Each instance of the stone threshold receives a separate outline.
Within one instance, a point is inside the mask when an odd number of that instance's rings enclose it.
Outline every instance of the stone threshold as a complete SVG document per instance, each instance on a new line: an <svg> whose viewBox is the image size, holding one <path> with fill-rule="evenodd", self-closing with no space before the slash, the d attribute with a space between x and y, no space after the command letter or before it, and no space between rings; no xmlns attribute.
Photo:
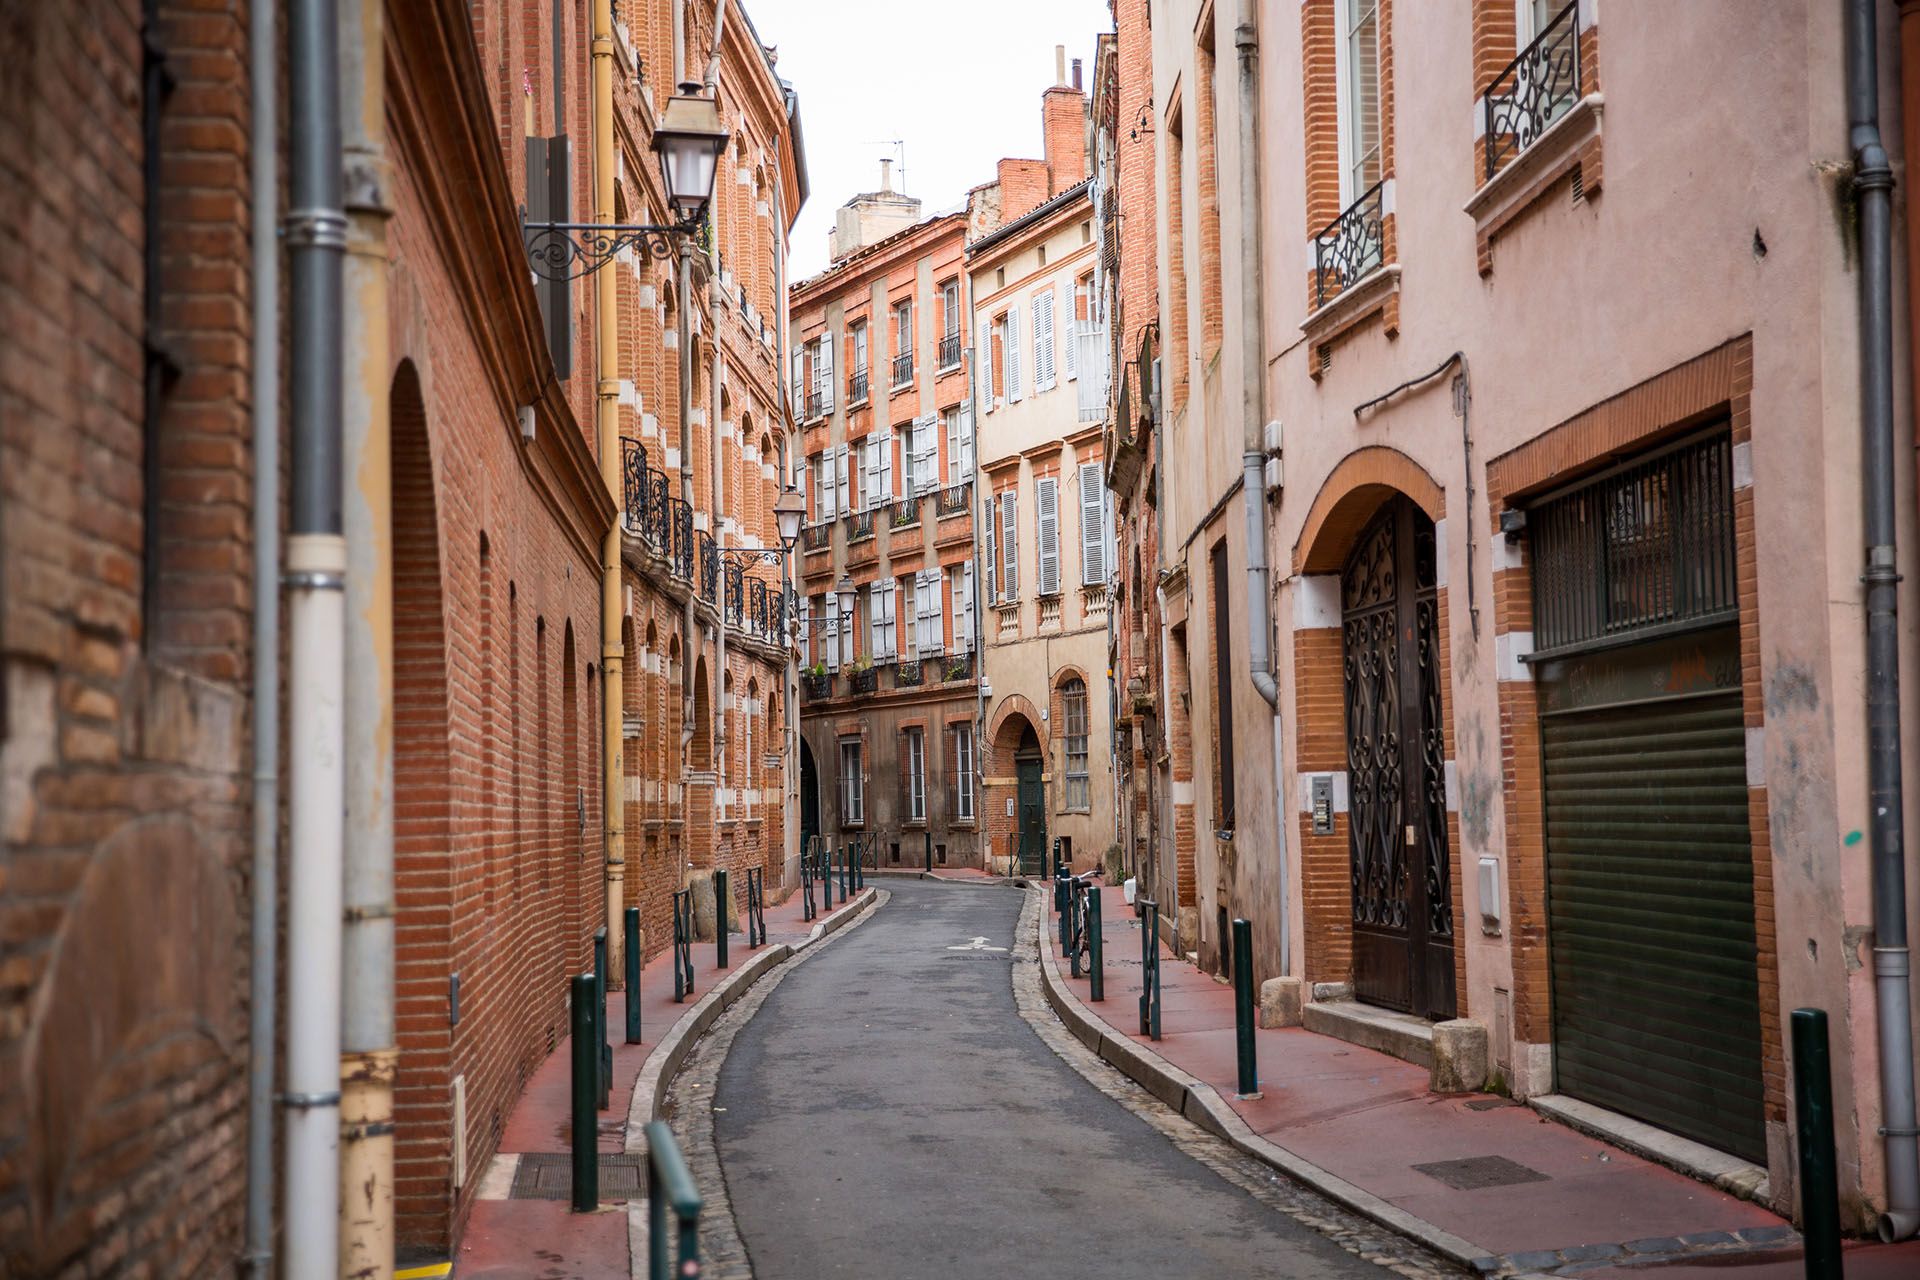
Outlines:
<svg viewBox="0 0 1920 1280"><path fill-rule="evenodd" d="M1565 1095L1544 1094L1526 1100L1534 1110L1577 1131L1588 1134L1741 1198L1773 1209L1768 1169L1695 1141L1664 1131L1650 1124Z"/></svg>
<svg viewBox="0 0 1920 1280"><path fill-rule="evenodd" d="M1307 1030L1383 1053L1431 1071L1434 1064L1433 1023L1419 1017L1365 1004L1353 999L1317 1000L1302 1009L1302 1021Z"/></svg>

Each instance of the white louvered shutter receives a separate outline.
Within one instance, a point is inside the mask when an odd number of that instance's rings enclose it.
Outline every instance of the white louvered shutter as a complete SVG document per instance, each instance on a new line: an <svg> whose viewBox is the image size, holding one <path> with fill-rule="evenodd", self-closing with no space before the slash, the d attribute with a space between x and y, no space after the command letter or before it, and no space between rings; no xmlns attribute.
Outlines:
<svg viewBox="0 0 1920 1280"><path fill-rule="evenodd" d="M1068 299L1066 313L1063 323L1065 330L1065 378L1070 381L1076 378L1078 365L1077 348L1081 323L1079 319L1080 296L1078 284L1069 278L1064 278L1061 286L1062 294Z"/></svg>
<svg viewBox="0 0 1920 1280"><path fill-rule="evenodd" d="M1099 463L1084 463L1079 468L1080 525L1081 531L1083 585L1105 584L1108 579L1106 548L1107 530L1105 490Z"/></svg>
<svg viewBox="0 0 1920 1280"><path fill-rule="evenodd" d="M831 412L834 406L835 390L833 342L829 339L822 339L819 349L820 353L818 366L821 371L820 384L823 412Z"/></svg>
<svg viewBox="0 0 1920 1280"><path fill-rule="evenodd" d="M820 495L811 487L813 471L811 460L805 460L800 464L799 489L802 496L813 498L813 508L811 514L812 521L819 521L822 517Z"/></svg>
<svg viewBox="0 0 1920 1280"><path fill-rule="evenodd" d="M1011 488L1001 494L1001 533L1002 575L1001 594L1008 599L1017 599L1019 592L1018 556L1018 514L1017 491Z"/></svg>
<svg viewBox="0 0 1920 1280"><path fill-rule="evenodd" d="M996 603L999 594L998 587L999 578L997 552L998 503L990 496L983 507L981 519L984 526L984 553L986 602L990 605Z"/></svg>
<svg viewBox="0 0 1920 1280"><path fill-rule="evenodd" d="M1003 345L1005 362L1006 398L1009 403L1018 402L1023 396L1021 375L1019 327L1019 309L1015 307L1006 313Z"/></svg>
<svg viewBox="0 0 1920 1280"><path fill-rule="evenodd" d="M838 487L835 479L836 467L836 453L832 447L822 453L819 475L819 500L817 504L818 517L822 522L836 518L838 511Z"/></svg>
<svg viewBox="0 0 1920 1280"><path fill-rule="evenodd" d="M816 650L816 645L811 626L811 597L801 597L799 601L799 611L800 633L803 647L804 665L810 667L819 660Z"/></svg>
<svg viewBox="0 0 1920 1280"><path fill-rule="evenodd" d="M930 414L915 421L915 453L913 475L916 494L938 488L938 454L939 436L937 415Z"/></svg>
<svg viewBox="0 0 1920 1280"><path fill-rule="evenodd" d="M942 601L942 582L940 569L922 571L919 577L921 644L921 652L936 656L943 650Z"/></svg>
<svg viewBox="0 0 1920 1280"><path fill-rule="evenodd" d="M869 436L863 445L864 495L866 509L877 508L888 496L882 488L884 472L882 460L885 442L883 437Z"/></svg>
<svg viewBox="0 0 1920 1280"><path fill-rule="evenodd" d="M1038 557L1037 593L1045 597L1058 594L1060 587L1058 500L1058 480L1055 476L1036 479L1036 526Z"/></svg>
<svg viewBox="0 0 1920 1280"><path fill-rule="evenodd" d="M826 621L825 630L826 660L828 671L838 671L840 664L840 620L838 597L837 593L829 592L826 596Z"/></svg>
<svg viewBox="0 0 1920 1280"><path fill-rule="evenodd" d="M973 651L973 626L975 575L973 562L969 560L962 563L954 609L953 631L956 652L969 653Z"/></svg>
<svg viewBox="0 0 1920 1280"><path fill-rule="evenodd" d="M848 513L852 512L850 480L850 459L848 446L843 445L838 447L836 458L836 482L838 490L837 505L841 512Z"/></svg>
<svg viewBox="0 0 1920 1280"><path fill-rule="evenodd" d="M896 602L897 583L889 577L884 584L884 605L885 649L886 655L890 658L897 657L898 647Z"/></svg>
<svg viewBox="0 0 1920 1280"><path fill-rule="evenodd" d="M949 460L949 473L953 483L963 483L973 478L975 461L974 448L974 418L973 401L967 400L962 402L956 415L957 429ZM956 474L954 459L958 459L958 470Z"/></svg>
<svg viewBox="0 0 1920 1280"><path fill-rule="evenodd" d="M995 394L991 333L992 329L991 322L982 321L979 327L979 338L976 356L980 393L986 405L991 408Z"/></svg>
<svg viewBox="0 0 1920 1280"><path fill-rule="evenodd" d="M1034 390L1036 394L1048 390L1055 384L1054 361L1054 292L1050 289L1037 294L1033 301Z"/></svg>

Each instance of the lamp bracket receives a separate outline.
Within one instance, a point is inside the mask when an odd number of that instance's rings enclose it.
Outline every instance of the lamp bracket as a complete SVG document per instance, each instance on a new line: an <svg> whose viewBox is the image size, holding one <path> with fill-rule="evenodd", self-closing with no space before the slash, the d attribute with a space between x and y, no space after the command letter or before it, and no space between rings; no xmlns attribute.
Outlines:
<svg viewBox="0 0 1920 1280"><path fill-rule="evenodd" d="M523 221L523 237L530 263L535 273L549 280L568 280L591 274L615 258L624 249L633 248L642 260L671 258L676 250L676 236L695 234L701 218L694 218L670 225L642 224L607 224Z"/></svg>

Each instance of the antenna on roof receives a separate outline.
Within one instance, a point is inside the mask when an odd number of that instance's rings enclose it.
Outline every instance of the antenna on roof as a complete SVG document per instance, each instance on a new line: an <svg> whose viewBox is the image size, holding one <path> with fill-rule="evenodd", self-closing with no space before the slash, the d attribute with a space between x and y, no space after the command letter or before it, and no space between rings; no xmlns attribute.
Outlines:
<svg viewBox="0 0 1920 1280"><path fill-rule="evenodd" d="M898 194L905 195L907 191L904 139L888 139L886 140L870 140L867 145L885 146L894 149L893 165L898 175Z"/></svg>

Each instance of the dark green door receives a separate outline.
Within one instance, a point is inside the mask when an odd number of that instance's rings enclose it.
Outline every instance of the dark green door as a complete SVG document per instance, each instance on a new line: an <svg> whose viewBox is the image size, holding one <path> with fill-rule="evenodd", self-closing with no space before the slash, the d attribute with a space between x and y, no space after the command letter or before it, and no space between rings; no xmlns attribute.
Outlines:
<svg viewBox="0 0 1920 1280"><path fill-rule="evenodd" d="M801 759L800 799L801 803L801 831L800 848L803 854L811 850L813 839L820 834L820 808L819 779L814 756L803 738L800 745Z"/></svg>
<svg viewBox="0 0 1920 1280"><path fill-rule="evenodd" d="M1712 631L1542 664L1541 685L1553 1026L1558 1089L1755 1162L1765 1163L1755 916L1737 635L1728 627Z"/></svg>
<svg viewBox="0 0 1920 1280"><path fill-rule="evenodd" d="M1018 826L1020 838L1020 869L1023 874L1040 875L1045 873L1046 834L1044 788L1042 780L1040 758L1030 757L1016 759Z"/></svg>

